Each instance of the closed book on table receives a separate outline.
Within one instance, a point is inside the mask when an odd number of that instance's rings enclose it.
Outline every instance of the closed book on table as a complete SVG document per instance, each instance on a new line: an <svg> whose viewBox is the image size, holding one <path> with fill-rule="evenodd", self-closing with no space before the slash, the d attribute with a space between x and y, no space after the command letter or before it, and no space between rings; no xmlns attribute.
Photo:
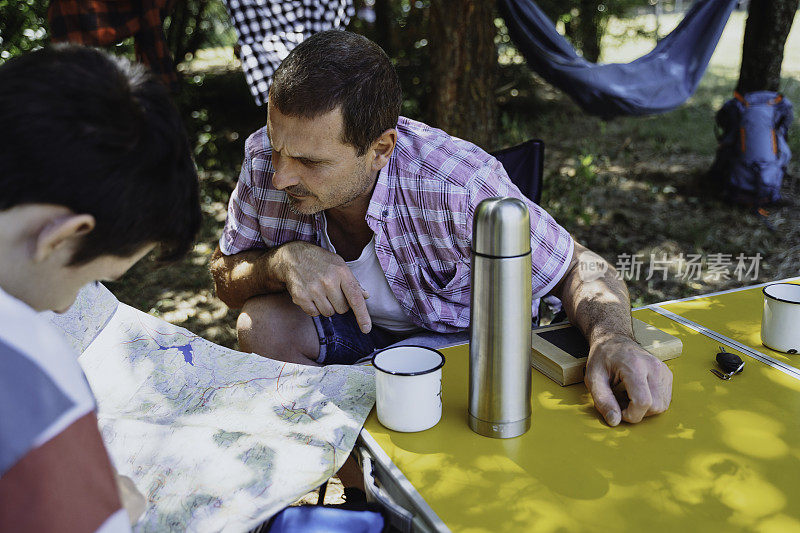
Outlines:
<svg viewBox="0 0 800 533"><path fill-rule="evenodd" d="M568 323L561 323L534 329L532 333L532 363L533 367L563 386L582 382L590 347L578 328ZM637 341L644 349L663 361L677 357L682 353L682 342L677 338L655 327L633 318L632 322L634 335Z"/></svg>

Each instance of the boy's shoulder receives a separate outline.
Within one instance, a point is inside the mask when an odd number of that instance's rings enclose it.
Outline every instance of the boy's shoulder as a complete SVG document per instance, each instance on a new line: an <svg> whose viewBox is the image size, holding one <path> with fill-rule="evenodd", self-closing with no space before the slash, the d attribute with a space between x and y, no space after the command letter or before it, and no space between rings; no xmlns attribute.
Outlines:
<svg viewBox="0 0 800 533"><path fill-rule="evenodd" d="M41 374L47 377L52 386L68 398L70 404L74 406L85 405L93 408L94 400L85 378L77 360L78 356L67 342L63 335L40 314L23 302L8 294L0 288L0 350L7 354L14 354L14 363L7 363L9 373L0 372L0 381L5 387L12 381L10 372Z"/></svg>
<svg viewBox="0 0 800 533"><path fill-rule="evenodd" d="M77 419L95 410L95 402L78 362L77 357L61 334L40 315L24 303L0 289L0 476L30 451L60 434Z"/></svg>

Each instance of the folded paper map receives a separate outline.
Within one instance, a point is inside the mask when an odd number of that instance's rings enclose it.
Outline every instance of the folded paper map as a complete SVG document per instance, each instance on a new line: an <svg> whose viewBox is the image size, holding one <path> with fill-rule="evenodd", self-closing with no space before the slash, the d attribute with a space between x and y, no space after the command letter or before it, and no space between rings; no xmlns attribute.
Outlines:
<svg viewBox="0 0 800 533"><path fill-rule="evenodd" d="M101 434L117 471L131 478L149 503L134 531L246 531L321 484L340 469L375 401L373 368L360 366L310 367L276 361L224 348L171 324L118 302L111 292L98 283L84 287L72 308L62 315L47 313L52 323L62 330L80 355L79 360L98 403L98 417Z"/></svg>

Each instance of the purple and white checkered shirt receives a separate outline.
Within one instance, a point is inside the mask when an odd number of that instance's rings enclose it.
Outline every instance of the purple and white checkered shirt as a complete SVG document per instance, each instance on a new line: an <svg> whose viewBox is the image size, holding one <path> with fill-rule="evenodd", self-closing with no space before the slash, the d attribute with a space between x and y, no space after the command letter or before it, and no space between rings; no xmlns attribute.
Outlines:
<svg viewBox="0 0 800 533"><path fill-rule="evenodd" d="M381 170L367 211L366 222L374 233L376 254L393 293L415 324L426 329L444 333L461 331L469 327L470 283L470 252L473 214L479 202L489 197L510 196L522 199L528 206L531 220L532 286L534 299L546 295L563 276L572 257L573 241L569 233L541 208L522 195L497 160L476 146L421 123L400 116L397 127L397 144L388 164ZM252 249L273 247L290 241L301 240L321 245L322 215L298 215L290 210L286 193L272 186L271 149L265 127L248 137L240 178L229 202L227 220L219 243L222 253L229 255Z"/></svg>

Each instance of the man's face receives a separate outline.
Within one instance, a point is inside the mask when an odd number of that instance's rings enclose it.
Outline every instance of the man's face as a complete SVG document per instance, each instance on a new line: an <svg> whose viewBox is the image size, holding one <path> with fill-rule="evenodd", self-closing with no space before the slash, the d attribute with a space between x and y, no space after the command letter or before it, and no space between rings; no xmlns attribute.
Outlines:
<svg viewBox="0 0 800 533"><path fill-rule="evenodd" d="M312 214L332 208L347 208L360 198L369 198L377 175L368 171L368 153L358 158L356 148L342 141L343 119L339 107L325 114L310 119L284 115L274 105L268 104L267 130L272 148L272 163L275 170L272 180L275 187L287 193L291 209L298 214Z"/></svg>

